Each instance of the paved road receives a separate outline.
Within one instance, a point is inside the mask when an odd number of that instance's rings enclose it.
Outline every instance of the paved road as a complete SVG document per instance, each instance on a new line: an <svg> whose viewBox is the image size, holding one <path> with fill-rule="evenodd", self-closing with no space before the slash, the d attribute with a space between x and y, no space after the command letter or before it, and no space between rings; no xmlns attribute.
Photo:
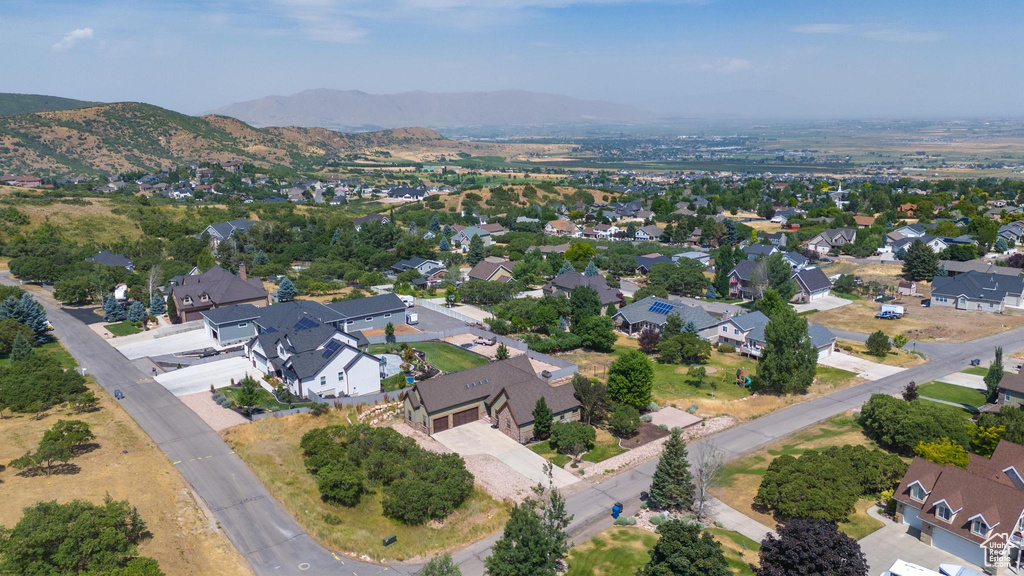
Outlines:
<svg viewBox="0 0 1024 576"><path fill-rule="evenodd" d="M413 575L416 567L402 566L383 567L347 559L341 560L317 544L277 502L243 462L230 449L216 433L167 390L141 372L90 329L55 306L49 298L40 298L62 343L88 372L108 391L118 387L127 394L122 406L167 454L211 510L227 534L258 574L352 574L356 576L386 574ZM943 355L931 356L932 361L886 378L866 383L788 407L697 442L714 444L730 462L817 422L859 407L874 393L896 393L910 381L927 382L966 367L970 358L991 359L995 345L1012 350L1024 339L1024 327L970 342L943 347ZM639 509L638 494L648 489L657 460L652 460L567 498L567 511L575 516L568 532L580 539L611 525L609 510L615 502L623 503L628 513ZM483 575L483 562L497 534L459 551L455 556L466 576Z"/></svg>

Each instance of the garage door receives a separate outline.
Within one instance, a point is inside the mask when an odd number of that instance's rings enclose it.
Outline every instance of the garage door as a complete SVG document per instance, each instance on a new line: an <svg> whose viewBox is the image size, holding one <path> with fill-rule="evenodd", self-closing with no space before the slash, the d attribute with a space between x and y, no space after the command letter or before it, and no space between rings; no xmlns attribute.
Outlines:
<svg viewBox="0 0 1024 576"><path fill-rule="evenodd" d="M903 522L908 525L920 531L922 527L920 517L920 511L915 508L904 505L904 513Z"/></svg>
<svg viewBox="0 0 1024 576"><path fill-rule="evenodd" d="M984 551L978 544L937 528L933 530L933 546L934 546L959 557L977 566L982 566L984 562Z"/></svg>
<svg viewBox="0 0 1024 576"><path fill-rule="evenodd" d="M433 432L435 433L443 431L449 429L448 423L448 419L447 417L448 416L434 419L433 424Z"/></svg>
<svg viewBox="0 0 1024 576"><path fill-rule="evenodd" d="M453 426L460 426L477 420L479 412L477 408L474 408L458 412L453 414Z"/></svg>

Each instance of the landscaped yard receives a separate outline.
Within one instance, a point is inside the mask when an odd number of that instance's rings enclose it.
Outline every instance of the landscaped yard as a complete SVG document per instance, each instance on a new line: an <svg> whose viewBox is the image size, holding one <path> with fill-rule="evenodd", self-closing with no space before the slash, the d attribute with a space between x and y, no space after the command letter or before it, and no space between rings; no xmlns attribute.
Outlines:
<svg viewBox="0 0 1024 576"><path fill-rule="evenodd" d="M443 342L421 342L408 345L417 350L424 352L427 362L443 372L455 372L488 364L489 360L482 356ZM370 346L369 352L373 354L390 353L399 353L400 345L379 344Z"/></svg>
<svg viewBox="0 0 1024 576"><path fill-rule="evenodd" d="M649 552L656 544L658 535L636 527L613 527L595 536L571 550L569 556L569 569L565 576L634 576L637 569L647 564L650 558ZM735 532L716 528L712 528L707 531L722 545L723 551L732 573L738 576L749 576L753 574L748 564L756 562L760 544Z"/></svg>
<svg viewBox="0 0 1024 576"><path fill-rule="evenodd" d="M291 406L277 401L273 394L258 386L257 391L259 400L256 406L271 411L285 410L302 405L308 405L309 401L303 401L297 397ZM237 402L237 398L240 391L240 387L228 387L218 389L222 392L230 399Z"/></svg>
<svg viewBox="0 0 1024 576"><path fill-rule="evenodd" d="M866 345L859 343L843 340L837 340L837 348L841 348L843 352L873 362L891 366L907 368L922 364L927 360L921 355L917 354L900 349L893 348L886 356L882 357L876 356L868 353Z"/></svg>
<svg viewBox="0 0 1024 576"><path fill-rule="evenodd" d="M809 449L850 444L875 447L874 443L864 435L861 427L851 415L840 415L818 424L727 465L724 469L719 487L714 490L714 494L728 505L772 529L777 522L772 516L754 510L753 501L768 466L776 457L786 454L797 456ZM850 516L850 521L839 525L841 530L852 537L858 539L877 530L882 524L865 513L873 501L869 499L862 499L857 505L855 513Z"/></svg>
<svg viewBox="0 0 1024 576"><path fill-rule="evenodd" d="M595 463L604 461L610 458L626 452L626 449L620 447L618 438L614 437L609 431L598 428L596 431L596 439L594 448L583 455L582 460Z"/></svg>
<svg viewBox="0 0 1024 576"><path fill-rule="evenodd" d="M356 418L351 410L332 410L320 418L307 414L264 419L225 431L224 436L233 449L253 470L268 489L315 538L329 548L353 555L366 555L375 560L404 560L454 549L500 530L508 519L508 506L493 499L476 488L465 502L439 526L429 523L418 526L408 526L383 516L380 490L364 496L358 505L350 508L325 502L320 498L315 477L307 472L299 443L303 434L311 429L336 424L348 424ZM393 534L397 536L397 542L389 547L382 546L382 538Z"/></svg>
<svg viewBox="0 0 1024 576"><path fill-rule="evenodd" d="M532 444L528 446L530 450L547 459L557 466L564 468L572 459L568 456L560 453L552 448L549 441L545 440L545 441Z"/></svg>
<svg viewBox="0 0 1024 576"><path fill-rule="evenodd" d="M105 325L104 328L116 337L130 335L140 333L142 330L135 326L135 324L127 320L117 323Z"/></svg>
<svg viewBox="0 0 1024 576"><path fill-rule="evenodd" d="M973 407L978 407L983 406L986 402L986 397L984 392L974 389L942 382L931 382L918 387L918 392L922 397L946 401Z"/></svg>
<svg viewBox="0 0 1024 576"><path fill-rule="evenodd" d="M973 366L960 371L964 373L983 377L987 375L988 371L988 367Z"/></svg>

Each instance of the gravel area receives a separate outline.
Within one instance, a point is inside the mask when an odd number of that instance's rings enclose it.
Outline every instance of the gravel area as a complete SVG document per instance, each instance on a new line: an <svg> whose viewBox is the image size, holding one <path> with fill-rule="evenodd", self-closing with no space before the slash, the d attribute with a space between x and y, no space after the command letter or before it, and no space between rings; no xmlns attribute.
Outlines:
<svg viewBox="0 0 1024 576"><path fill-rule="evenodd" d="M222 407L213 400L210 392L201 392L178 397L179 399L216 431L221 431L237 425L249 423L248 419L231 410Z"/></svg>
<svg viewBox="0 0 1024 576"><path fill-rule="evenodd" d="M597 475L626 469L659 455L668 437L664 437L599 463L580 463L585 473L585 478L591 478ZM713 418L704 421L704 425L693 426L684 430L682 434L683 438L688 441L722 431L736 424L736 419L730 416L721 416Z"/></svg>

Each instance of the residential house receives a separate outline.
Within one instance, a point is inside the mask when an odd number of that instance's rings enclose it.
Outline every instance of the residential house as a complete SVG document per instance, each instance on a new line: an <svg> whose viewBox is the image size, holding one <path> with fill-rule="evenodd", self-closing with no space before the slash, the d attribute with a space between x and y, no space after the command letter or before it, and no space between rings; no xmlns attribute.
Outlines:
<svg viewBox="0 0 1024 576"><path fill-rule="evenodd" d="M820 299L829 295L832 283L826 274L818 267L806 267L795 272L791 278L797 285L798 291L794 298L796 301L805 303Z"/></svg>
<svg viewBox="0 0 1024 576"><path fill-rule="evenodd" d="M754 357L760 356L766 344L765 335L765 328L770 322L769 318L760 311L756 311L732 317L722 321L715 329L717 342L731 345L735 347L738 353ZM832 354L835 350L836 336L827 328L819 324L808 324L808 336L812 343L818 351L819 360Z"/></svg>
<svg viewBox="0 0 1024 576"><path fill-rule="evenodd" d="M586 238L599 239L604 239L606 240L614 238L621 230L618 226L607 224L599 224L582 230L582 236Z"/></svg>
<svg viewBox="0 0 1024 576"><path fill-rule="evenodd" d="M485 247L492 244L491 232L479 226L470 226L454 225L450 228L456 233L453 237L453 241L463 252L467 252L473 237L479 237Z"/></svg>
<svg viewBox="0 0 1024 576"><path fill-rule="evenodd" d="M571 244L568 243L557 245L548 245L531 247L527 249L527 253L531 252L536 249L540 251L545 256L553 253L564 254L569 248Z"/></svg>
<svg viewBox="0 0 1024 576"><path fill-rule="evenodd" d="M793 271L797 271L802 270L810 264L810 260L798 252L792 251L784 253L782 257L790 266Z"/></svg>
<svg viewBox="0 0 1024 576"><path fill-rule="evenodd" d="M656 253L635 256L637 268L636 269L637 273L645 275L648 273L653 266L659 263L666 263L670 265L675 265L676 263L672 258Z"/></svg>
<svg viewBox="0 0 1024 576"><path fill-rule="evenodd" d="M828 229L818 234L808 241L807 246L809 250L822 254L826 254L834 248L838 248L848 243L853 243L856 239L856 230L847 228L839 228L837 229Z"/></svg>
<svg viewBox="0 0 1024 576"><path fill-rule="evenodd" d="M927 228L919 223L903 226L894 230L893 233L897 234L903 238L917 238L925 236L927 233Z"/></svg>
<svg viewBox="0 0 1024 576"><path fill-rule="evenodd" d="M390 219L388 216L380 214L371 214L369 215L353 219L356 231L360 231L362 226L367 223L375 221L385 225L390 223Z"/></svg>
<svg viewBox="0 0 1024 576"><path fill-rule="evenodd" d="M573 392L572 385L553 386L545 379L539 378L529 358L523 354L507 360L495 362L474 368L417 382L412 389L403 395L403 410L406 423L416 429L430 435L463 425L482 420L524 445L533 439L533 409L542 397L554 416L555 423L579 420L580 405Z"/></svg>
<svg viewBox="0 0 1024 576"><path fill-rule="evenodd" d="M878 251L885 252L898 253L900 250L907 251L914 242L920 241L929 247L936 253L940 253L948 247L949 243L948 239L931 235L926 235L919 237L904 237L887 244L888 245Z"/></svg>
<svg viewBox="0 0 1024 576"><path fill-rule="evenodd" d="M896 518L912 528L921 541L956 556L977 567L992 566L995 574L1008 573L1011 549L1020 549L1024 542L1021 535L1024 524L1024 447L1004 440L999 442L990 459L972 454L965 470L951 464L939 465L919 457L913 460L895 492Z"/></svg>
<svg viewBox="0 0 1024 576"><path fill-rule="evenodd" d="M787 224L789 219L793 218L799 215L799 212L793 208L787 208L776 211L770 221L776 223Z"/></svg>
<svg viewBox="0 0 1024 576"><path fill-rule="evenodd" d="M634 235L634 240L639 241L644 241L659 242L664 229L655 225L648 225L637 229Z"/></svg>
<svg viewBox="0 0 1024 576"><path fill-rule="evenodd" d="M917 207L913 204L909 203L905 203L897 206L897 213L902 215L911 217L915 216Z"/></svg>
<svg viewBox="0 0 1024 576"><path fill-rule="evenodd" d="M915 296L917 293L917 286L916 282L910 281L900 281L897 287L897 293L902 296Z"/></svg>
<svg viewBox="0 0 1024 576"><path fill-rule="evenodd" d="M325 306L338 315L337 325L338 329L347 333L363 332L368 330L383 329L390 323L396 325L407 323L406 305L396 294L389 293L376 296L333 302Z"/></svg>
<svg viewBox="0 0 1024 576"><path fill-rule="evenodd" d="M1003 312L1007 306L1020 308L1024 302L1024 278L977 272L972 270L956 276L937 276L933 279L931 297L931 307L947 307L956 309L989 312Z"/></svg>
<svg viewBox="0 0 1024 576"><path fill-rule="evenodd" d="M787 235L781 232L777 233L766 233L762 232L758 234L759 240L767 240L769 244L780 249L785 248L787 241Z"/></svg>
<svg viewBox="0 0 1024 576"><path fill-rule="evenodd" d="M515 265L507 260L496 260L486 259L481 261L469 271L467 278L471 280L488 281L492 281L506 283L513 279L512 271Z"/></svg>
<svg viewBox="0 0 1024 576"><path fill-rule="evenodd" d="M940 265L946 272L948 276L954 276L972 271L1015 277L1020 275L1021 271L1020 269L1004 266L997 266L992 262L981 259L975 259L967 261L962 261L940 260Z"/></svg>
<svg viewBox="0 0 1024 576"><path fill-rule="evenodd" d="M998 230L998 235L1003 238L1008 242L1012 241L1017 244L1021 243L1024 238L1024 221L1016 221L1001 226Z"/></svg>
<svg viewBox="0 0 1024 576"><path fill-rule="evenodd" d="M981 411L990 412L997 412L1001 410L1003 406L1012 406L1018 408L1024 407L1024 367L1023 365L1019 372L1008 371L1004 372L998 386L998 395L995 404L984 407Z"/></svg>
<svg viewBox="0 0 1024 576"><path fill-rule="evenodd" d="M130 272L134 270L134 264L132 260L122 255L109 252L105 250L102 250L95 256L84 259L88 262L92 262L109 267L122 267Z"/></svg>
<svg viewBox="0 0 1024 576"><path fill-rule="evenodd" d="M425 259L421 257L412 257L398 262L391 267L392 273L396 276L408 270L415 270L420 273L419 284L432 285L440 282L444 280L446 269L441 261L429 259Z"/></svg>
<svg viewBox="0 0 1024 576"><path fill-rule="evenodd" d="M570 221L563 219L556 219L546 223L544 227L544 234L552 236L559 236L578 237L581 235L580 228Z"/></svg>
<svg viewBox="0 0 1024 576"><path fill-rule="evenodd" d="M779 251L776 245L759 243L747 246L743 248L743 251L746 255L748 260L756 260L766 258Z"/></svg>
<svg viewBox="0 0 1024 576"><path fill-rule="evenodd" d="M492 238L500 236L505 234L506 230L502 224L495 222L480 225L479 227L484 230L488 232Z"/></svg>
<svg viewBox="0 0 1024 576"><path fill-rule="evenodd" d="M245 264L240 264L237 276L218 266L213 267L205 273L181 277L180 284L172 287L171 294L180 320L184 322L201 319L202 313L208 310L238 304L251 304L258 307L267 306L269 297L259 278L247 278Z"/></svg>
<svg viewBox="0 0 1024 576"><path fill-rule="evenodd" d="M402 185L392 188L387 192L388 197L393 199L412 200L422 200L428 196L428 190L424 187L411 187Z"/></svg>
<svg viewBox="0 0 1024 576"><path fill-rule="evenodd" d="M854 218L855 225L859 228L869 228L875 224L876 218L872 216L855 215Z"/></svg>
<svg viewBox="0 0 1024 576"><path fill-rule="evenodd" d="M603 308L612 303L619 304L623 301L622 295L617 288L609 287L606 278L602 275L590 276L574 271L566 271L554 277L551 281L543 290L544 295L562 296L569 297L574 289L583 286L589 287L597 291Z"/></svg>
<svg viewBox="0 0 1024 576"><path fill-rule="evenodd" d="M623 307L612 317L613 321L618 329L630 335L637 333L648 327L659 330L663 329L669 316L674 314L679 316L684 326L692 322L702 338L710 340L716 336L716 327L719 322L701 307L688 305L681 302L674 302L655 296L650 296L641 300Z"/></svg>
<svg viewBox="0 0 1024 576"><path fill-rule="evenodd" d="M762 266L760 262L752 260L745 260L737 263L728 275L730 290L729 292L730 298L743 297L741 298L751 299L755 296L752 281L754 273L758 268Z"/></svg>
<svg viewBox="0 0 1024 576"><path fill-rule="evenodd" d="M689 252L677 253L671 257L672 261L677 263L682 259L688 259L697 261L706 267L710 265L711 260L711 256L709 253L696 251L687 251Z"/></svg>
<svg viewBox="0 0 1024 576"><path fill-rule="evenodd" d="M222 241L230 237L237 232L247 232L255 222L245 219L237 219L229 221L210 225L203 231L210 236L215 248Z"/></svg>

